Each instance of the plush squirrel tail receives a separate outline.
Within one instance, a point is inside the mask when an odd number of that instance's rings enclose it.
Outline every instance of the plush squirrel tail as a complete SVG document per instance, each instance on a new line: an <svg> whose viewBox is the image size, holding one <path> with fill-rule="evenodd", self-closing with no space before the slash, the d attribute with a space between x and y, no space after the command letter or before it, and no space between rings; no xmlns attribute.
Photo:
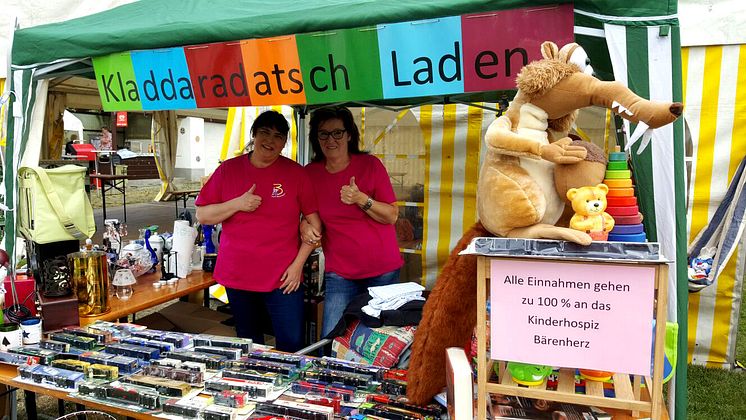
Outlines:
<svg viewBox="0 0 746 420"><path fill-rule="evenodd" d="M422 319L415 333L407 381L407 398L415 404L426 404L446 385L445 358L445 350L449 347L464 347L469 342L476 324L476 293L477 257L473 255L459 256L459 252L465 249L472 239L477 237L492 236L478 221L462 237L448 258L424 307Z"/></svg>

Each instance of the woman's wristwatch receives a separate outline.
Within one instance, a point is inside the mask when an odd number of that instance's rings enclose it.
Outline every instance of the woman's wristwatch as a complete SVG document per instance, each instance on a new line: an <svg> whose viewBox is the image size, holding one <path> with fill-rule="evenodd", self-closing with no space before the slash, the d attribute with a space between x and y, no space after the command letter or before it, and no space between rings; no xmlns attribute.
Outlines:
<svg viewBox="0 0 746 420"><path fill-rule="evenodd" d="M360 210L366 211L370 209L372 207L373 203L373 199L369 196L368 196L367 200L364 205L360 207L362 209Z"/></svg>

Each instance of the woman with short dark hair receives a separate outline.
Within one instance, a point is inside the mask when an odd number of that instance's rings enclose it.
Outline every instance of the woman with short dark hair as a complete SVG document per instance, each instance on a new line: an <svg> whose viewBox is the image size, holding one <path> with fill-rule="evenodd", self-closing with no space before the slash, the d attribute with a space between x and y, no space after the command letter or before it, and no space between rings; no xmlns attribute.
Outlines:
<svg viewBox="0 0 746 420"><path fill-rule="evenodd" d="M273 110L260 114L251 127L253 149L250 153L230 159L222 163L201 190L196 202L198 220L203 224L222 224L220 249L213 275L217 282L225 287L236 323L236 332L239 337L251 338L255 343L264 344L263 331L258 321L265 309L270 315L276 340L276 349L293 353L303 347L303 312L302 267L314 246L300 242L298 232L301 214L313 225L320 227L315 195L309 178L301 166L291 160L281 156L290 129L285 117Z"/></svg>

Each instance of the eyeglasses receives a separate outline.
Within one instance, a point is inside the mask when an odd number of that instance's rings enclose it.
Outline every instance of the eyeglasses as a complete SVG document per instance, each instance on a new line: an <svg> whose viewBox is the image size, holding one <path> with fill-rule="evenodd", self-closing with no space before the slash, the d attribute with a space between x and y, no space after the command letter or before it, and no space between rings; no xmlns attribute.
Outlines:
<svg viewBox="0 0 746 420"><path fill-rule="evenodd" d="M330 132L324 131L319 131L318 134L318 139L324 141L329 139L330 137L336 140L338 140L342 139L344 134L347 131L344 129L338 129Z"/></svg>

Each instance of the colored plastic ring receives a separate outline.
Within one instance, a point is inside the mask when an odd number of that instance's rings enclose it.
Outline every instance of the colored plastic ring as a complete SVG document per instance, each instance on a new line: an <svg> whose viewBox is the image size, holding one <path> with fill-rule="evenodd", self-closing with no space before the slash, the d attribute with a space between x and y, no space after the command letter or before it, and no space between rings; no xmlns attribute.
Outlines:
<svg viewBox="0 0 746 420"><path fill-rule="evenodd" d="M631 179L604 179L603 183L607 185L610 188L628 188L633 187L633 184Z"/></svg>
<svg viewBox="0 0 746 420"><path fill-rule="evenodd" d="M627 156L625 152L611 152L609 155L609 161L625 161L626 163L627 157Z"/></svg>
<svg viewBox="0 0 746 420"><path fill-rule="evenodd" d="M629 169L626 161L612 161L607 164L607 169L610 170L625 170Z"/></svg>
<svg viewBox="0 0 746 420"><path fill-rule="evenodd" d="M607 197L607 205L611 207L633 206L637 205L637 198L633 196L631 197Z"/></svg>
<svg viewBox="0 0 746 420"><path fill-rule="evenodd" d="M610 179L630 179L631 177L631 171L629 170L607 170L605 174L605 178Z"/></svg>
<svg viewBox="0 0 746 420"><path fill-rule="evenodd" d="M516 362L508 362L507 369L515 382L521 385L532 386L541 385L549 374L552 372L552 368L548 366Z"/></svg>
<svg viewBox="0 0 746 420"><path fill-rule="evenodd" d="M580 376L587 380L599 382L604 382L610 380L613 376L613 372L609 372L605 371L595 370L579 369Z"/></svg>
<svg viewBox="0 0 746 420"><path fill-rule="evenodd" d="M634 188L610 188L607 194L607 197L630 197L634 196Z"/></svg>
<svg viewBox="0 0 746 420"><path fill-rule="evenodd" d="M619 216L613 217L615 221L615 226L624 225L636 225L642 223L642 218L641 214L630 216Z"/></svg>
<svg viewBox="0 0 746 420"><path fill-rule="evenodd" d="M638 206L634 206L618 207L610 207L612 206L607 207L606 212L613 217L618 216L633 216L639 213Z"/></svg>
<svg viewBox="0 0 746 420"><path fill-rule="evenodd" d="M646 236L643 232L638 234L609 234L609 241L630 242L646 242L647 240Z"/></svg>
<svg viewBox="0 0 746 420"><path fill-rule="evenodd" d="M615 227L611 230L610 234L635 234L644 232L644 228L643 224L622 225L624 224L616 225L615 223Z"/></svg>

